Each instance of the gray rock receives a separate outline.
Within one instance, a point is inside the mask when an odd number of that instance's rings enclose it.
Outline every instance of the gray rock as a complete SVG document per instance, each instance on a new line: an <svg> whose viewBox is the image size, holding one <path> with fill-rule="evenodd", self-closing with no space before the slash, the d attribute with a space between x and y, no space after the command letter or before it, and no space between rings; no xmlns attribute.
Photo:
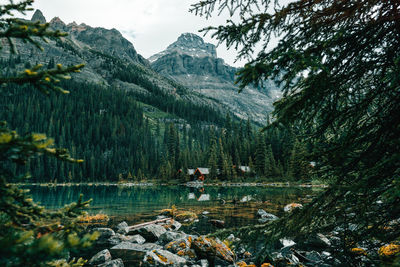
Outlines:
<svg viewBox="0 0 400 267"><path fill-rule="evenodd" d="M123 263L128 263L133 265L136 264L138 265L143 258L147 252L156 249L161 249L162 247L154 243L136 244L128 242L123 242L111 248L110 251L113 258L120 258L125 262Z"/></svg>
<svg viewBox="0 0 400 267"><path fill-rule="evenodd" d="M128 236L129 242L134 243L140 244L144 244L146 242L145 238L144 238L140 235L136 235L132 236Z"/></svg>
<svg viewBox="0 0 400 267"><path fill-rule="evenodd" d="M150 224L140 228L136 229L129 230L128 235L134 235L139 234L144 237L147 241L152 242L154 242L158 240L161 235L167 231L165 228L159 225L154 224Z"/></svg>
<svg viewBox="0 0 400 267"><path fill-rule="evenodd" d="M141 244L145 243L146 240L141 236L139 235L128 236L122 235L117 233L117 234L111 237L108 241L108 243L112 246L114 246L122 242L128 242Z"/></svg>
<svg viewBox="0 0 400 267"><path fill-rule="evenodd" d="M264 217L262 216L268 213L264 210L262 208L261 210L260 208L257 212L257 215L260 217Z"/></svg>
<svg viewBox="0 0 400 267"><path fill-rule="evenodd" d="M146 253L143 260L143 266L184 266L187 262L185 258L176 255L168 251L160 249L156 249Z"/></svg>
<svg viewBox="0 0 400 267"><path fill-rule="evenodd" d="M287 238L283 238L279 240L283 247L291 247L297 244L292 240Z"/></svg>
<svg viewBox="0 0 400 267"><path fill-rule="evenodd" d="M127 234L128 230L128 228L127 230L128 224L124 221L120 223L116 226L116 229L117 233L124 234L124 235Z"/></svg>
<svg viewBox="0 0 400 267"><path fill-rule="evenodd" d="M104 249L96 254L90 259L88 263L92 265L96 265L104 263L111 260L111 255L108 249Z"/></svg>
<svg viewBox="0 0 400 267"><path fill-rule="evenodd" d="M159 237L159 241L161 244L165 244L175 240L181 239L186 237L187 235L185 233L181 232L178 232L168 231L164 233Z"/></svg>
<svg viewBox="0 0 400 267"><path fill-rule="evenodd" d="M93 232L97 232L100 234L97 240L96 239L96 244L107 244L109 243L109 239L113 236L115 236L115 232L112 229L108 228L94 228L90 231L93 233Z"/></svg>
<svg viewBox="0 0 400 267"><path fill-rule="evenodd" d="M122 259L114 259L116 260L109 261L99 265L96 267L124 267L124 263L123 263Z"/></svg>
<svg viewBox="0 0 400 267"><path fill-rule="evenodd" d="M174 219L171 225L171 228L176 231L180 229L182 225L181 223L175 220Z"/></svg>
<svg viewBox="0 0 400 267"><path fill-rule="evenodd" d="M189 250L191 245L187 238L184 238L176 240L170 242L164 246L164 249L168 250L174 253L178 253L177 252L182 250L185 251Z"/></svg>
<svg viewBox="0 0 400 267"><path fill-rule="evenodd" d="M257 213L257 214L260 218L260 220L258 221L263 222L270 221L279 219L278 217L273 214L267 212L261 209L259 209Z"/></svg>

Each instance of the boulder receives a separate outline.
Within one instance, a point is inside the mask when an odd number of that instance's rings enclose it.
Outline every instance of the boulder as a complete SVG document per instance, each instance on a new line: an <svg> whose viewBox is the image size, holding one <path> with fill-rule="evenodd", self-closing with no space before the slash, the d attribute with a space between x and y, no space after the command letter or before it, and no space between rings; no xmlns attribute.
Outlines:
<svg viewBox="0 0 400 267"><path fill-rule="evenodd" d="M143 266L182 266L186 265L187 261L183 258L172 253L168 251L160 249L154 249L154 250L147 252L143 260Z"/></svg>
<svg viewBox="0 0 400 267"><path fill-rule="evenodd" d="M104 263L111 260L111 255L108 249L104 249L96 254L90 259L88 263L91 265L96 265Z"/></svg>
<svg viewBox="0 0 400 267"><path fill-rule="evenodd" d="M200 236L192 241L192 247L196 253L199 258L204 258L215 264L220 263L226 265L234 263L234 254L231 249L224 244L224 243L217 239L212 239L204 236Z"/></svg>
<svg viewBox="0 0 400 267"><path fill-rule="evenodd" d="M96 267L124 267L124 264L122 260L120 259L114 259L116 260L112 260L99 265Z"/></svg>
<svg viewBox="0 0 400 267"><path fill-rule="evenodd" d="M159 243L164 244L168 243L175 240L185 238L187 235L185 233L181 232L178 232L168 231L160 235L158 242L159 240Z"/></svg>
<svg viewBox="0 0 400 267"><path fill-rule="evenodd" d="M295 209L298 208L303 208L303 205L298 203L289 203L291 204L287 204L284 208L285 213L286 212L290 212Z"/></svg>
<svg viewBox="0 0 400 267"><path fill-rule="evenodd" d="M143 258L147 252L156 249L161 249L162 247L153 243L137 244L129 242L123 242L111 248L110 251L113 258L120 258L125 262L123 263L128 263L134 266L138 266L140 262Z"/></svg>
<svg viewBox="0 0 400 267"><path fill-rule="evenodd" d="M108 244L109 241L108 240L113 236L115 236L115 232L112 229L108 228L94 228L90 231L93 233L94 232L98 232L99 234L99 236L97 240L96 239L96 244Z"/></svg>
<svg viewBox="0 0 400 267"><path fill-rule="evenodd" d="M124 235L128 233L128 224L124 221L120 223L116 226L116 232Z"/></svg>
<svg viewBox="0 0 400 267"><path fill-rule="evenodd" d="M108 243L112 246L118 245L119 243L124 242L129 242L134 243L141 244L145 243L146 240L141 236L139 235L127 236L120 234L117 233L117 234L111 237L108 241Z"/></svg>
<svg viewBox="0 0 400 267"><path fill-rule="evenodd" d="M129 230L128 235L134 235L139 234L147 240L145 241L153 242L158 240L161 235L167 231L163 226L158 225L154 224L150 224L140 228L134 229Z"/></svg>

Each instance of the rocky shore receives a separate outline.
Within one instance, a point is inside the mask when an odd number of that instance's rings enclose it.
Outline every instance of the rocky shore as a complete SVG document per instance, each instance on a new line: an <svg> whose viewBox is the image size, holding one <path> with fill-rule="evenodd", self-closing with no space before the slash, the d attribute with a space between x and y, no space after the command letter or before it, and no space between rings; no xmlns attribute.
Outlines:
<svg viewBox="0 0 400 267"><path fill-rule="evenodd" d="M281 238L273 251L265 259L262 264L255 265L254 262L261 262L255 255L259 252L250 249L251 245L247 244L238 238L235 232L226 229L225 235L216 235L221 238L182 232L181 224L196 223L198 215L188 212L177 213L174 209L166 210L153 221L136 225L130 226L124 221L112 228L94 227L88 231L100 233L94 246L95 250L86 266L111 267L134 266L185 266L189 267L236 266L242 267L249 266L259 266L263 267L274 266L313 266L317 267L340 266L348 266L345 259L337 255L348 254L358 262L358 266L377 266L373 259L382 258L387 258L400 253L400 244L384 244L377 242L368 242L356 245L348 251L343 251L342 246L341 234L345 231L357 231L356 226L352 226L348 229L339 226L334 231L327 233L317 233L309 236L303 240L293 240L285 237ZM276 216L261 209L257 213L260 223L263 224L280 219ZM302 208L301 204L291 203L284 207L284 212L291 212L295 209ZM210 224L224 226L224 221L210 220Z"/></svg>

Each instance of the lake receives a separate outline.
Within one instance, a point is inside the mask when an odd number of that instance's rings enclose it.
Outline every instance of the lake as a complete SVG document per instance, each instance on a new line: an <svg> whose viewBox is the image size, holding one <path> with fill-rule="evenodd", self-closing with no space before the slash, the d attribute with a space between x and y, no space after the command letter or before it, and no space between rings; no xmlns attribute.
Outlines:
<svg viewBox="0 0 400 267"><path fill-rule="evenodd" d="M126 220L130 225L155 219L162 209L169 208L174 205L179 209L189 210L198 214L200 222L189 227L190 231L203 234L214 230L212 225L208 222L211 218L225 221L226 227L237 227L257 223L257 210L261 208L278 216L282 215L282 209L284 205L294 202L304 203L310 201L313 196L323 189L317 188L283 187L248 186L205 186L201 188L194 188L183 186L134 186L112 185L80 185L58 186L29 185L23 187L29 189L34 201L39 202L44 206L50 209L57 209L67 204L78 200L80 194L84 194L84 199L94 199L88 209L89 214L103 213L109 215L111 219L110 224L114 224ZM203 212L208 213L203 216Z"/></svg>

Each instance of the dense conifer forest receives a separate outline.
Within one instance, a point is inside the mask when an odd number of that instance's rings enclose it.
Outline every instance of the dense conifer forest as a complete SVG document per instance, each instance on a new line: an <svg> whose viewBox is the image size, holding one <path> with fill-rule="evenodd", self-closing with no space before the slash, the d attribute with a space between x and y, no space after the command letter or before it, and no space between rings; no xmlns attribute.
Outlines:
<svg viewBox="0 0 400 267"><path fill-rule="evenodd" d="M82 164L72 164L50 158L40 157L29 161L25 171L32 175L30 182L49 182L136 181L155 180L161 182L177 181L184 182L189 180L187 168L207 167L212 169L210 178L225 181L266 181L305 181L309 178L310 168L307 159L307 149L298 142L293 131L286 129L272 129L262 133L249 121L242 121L229 115L218 114L210 107L199 106L195 107L183 101L172 98L168 99L160 93L160 98L147 99L145 96L122 90L110 90L97 85L79 83L70 81L62 86L72 93L67 97L55 94L47 96L30 88L8 85L6 96L1 99L1 117L9 122L9 126L23 134L30 132L45 133L49 136L54 136L56 145L68 148L73 157L84 159ZM235 166L250 166L251 172L244 175ZM295 161L303 161L303 169Z"/></svg>

